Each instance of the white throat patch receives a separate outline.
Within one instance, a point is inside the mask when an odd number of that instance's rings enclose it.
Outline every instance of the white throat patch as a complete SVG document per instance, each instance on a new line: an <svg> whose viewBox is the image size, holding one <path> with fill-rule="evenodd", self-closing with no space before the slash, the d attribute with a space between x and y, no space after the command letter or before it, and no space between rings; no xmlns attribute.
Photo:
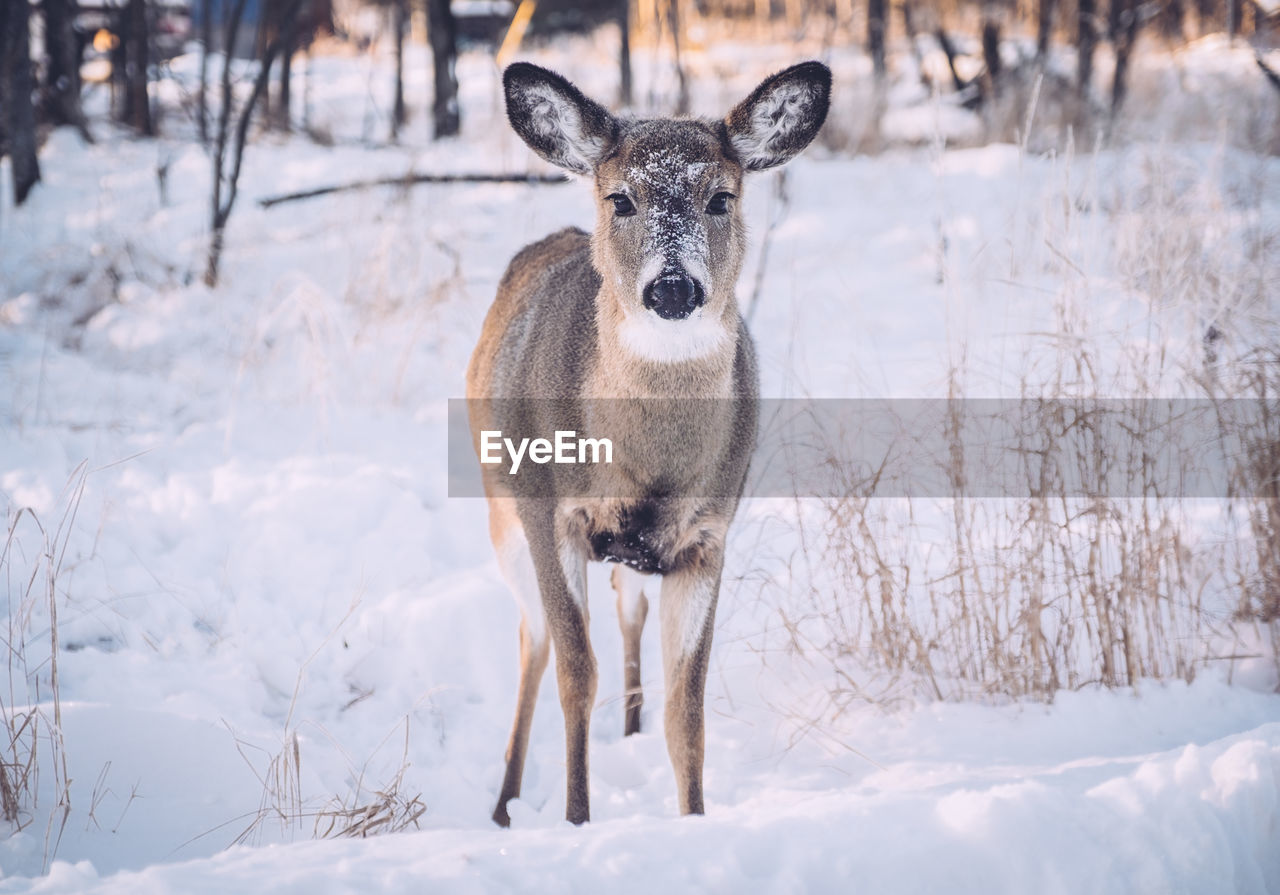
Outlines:
<svg viewBox="0 0 1280 895"><path fill-rule="evenodd" d="M626 313L618 329L619 340L626 351L642 359L659 363L674 364L707 357L727 347L732 338L722 320L709 317L700 309L687 318L680 320L665 320L653 313Z"/></svg>

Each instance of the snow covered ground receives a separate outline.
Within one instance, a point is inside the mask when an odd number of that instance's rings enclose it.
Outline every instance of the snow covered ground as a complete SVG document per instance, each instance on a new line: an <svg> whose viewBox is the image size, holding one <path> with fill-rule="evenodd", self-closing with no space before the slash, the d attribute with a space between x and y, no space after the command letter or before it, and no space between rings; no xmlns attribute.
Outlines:
<svg viewBox="0 0 1280 895"><path fill-rule="evenodd" d="M733 537L708 686L707 816L679 819L663 734L657 636L645 637L643 733L624 740L620 644L605 567L591 569L592 630L601 676L591 744L592 823L579 829L565 824L562 729L552 674L543 683L523 792L508 832L490 823L515 696L517 615L492 558L482 501L446 497L446 399L462 396L462 372L505 261L522 245L564 224L590 225L591 202L583 186L437 185L346 193L262 210L253 200L292 189L414 171L543 170L502 123L493 63L479 54L463 58L464 137L433 145L419 116L399 147L360 145L386 110L386 68L357 59L316 59L313 114L337 145L266 136L251 145L218 288L202 285L210 163L176 118L160 141L136 141L99 122L96 146L56 132L40 157L45 179L24 207L0 212L0 502L6 518L7 717L39 708L35 806L0 847L0 892L824 891L955 892L1280 892L1280 702L1270 656L1207 665L1193 684L1147 682L1132 690L1063 692L1050 704L860 703L814 726L805 694L835 684L831 666L783 647L776 606L745 581L759 543ZM960 356L971 394L1014 394L1068 292L1095 342L1116 352L1151 337L1149 301L1116 268L1174 223L1216 213L1204 251L1225 258L1235 226L1280 233L1280 161L1219 145L1134 146L1076 158L1032 155L1010 146L850 158L819 146L790 167L781 210L773 176L756 178L746 199L755 234L740 293L750 296L767 219L779 215L753 326L766 396L935 396ZM362 839L313 839L376 804L391 816L420 813L408 832ZM1204 311L1193 299L1161 312L1169 353L1198 357ZM713 113L772 69L767 62L699 95L699 111ZM608 59L577 48L538 55L584 81ZM1240 314L1242 336L1280 318L1274 281L1267 305ZM743 506L741 530L778 509L763 499ZM47 737L58 711L62 741Z"/></svg>

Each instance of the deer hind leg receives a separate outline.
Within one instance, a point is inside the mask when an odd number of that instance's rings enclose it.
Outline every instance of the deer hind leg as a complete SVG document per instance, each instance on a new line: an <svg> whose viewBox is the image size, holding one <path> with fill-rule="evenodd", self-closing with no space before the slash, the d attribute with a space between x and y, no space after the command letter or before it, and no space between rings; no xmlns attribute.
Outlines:
<svg viewBox="0 0 1280 895"><path fill-rule="evenodd" d="M617 608L624 649L624 670L625 704L624 737L639 732L643 699L640 668L640 654L641 638L648 611L648 601L643 592L644 576L627 566L617 565L612 571L611 582L617 596Z"/></svg>
<svg viewBox="0 0 1280 895"><path fill-rule="evenodd" d="M522 615L519 631L520 645L520 674L515 715L506 753L506 769L498 802L492 816L497 825L507 827L511 824L507 808L510 800L520 795L530 729L540 685L549 658L549 640L534 565L522 526L511 508L494 502L491 506L491 530L503 574L521 607Z"/></svg>
<svg viewBox="0 0 1280 895"><path fill-rule="evenodd" d="M704 810L702 783L704 748L704 699L706 678L720 579L720 561L709 558L707 562L691 564L664 577L659 606L666 691L665 712L665 730L668 749L676 779L681 814L702 814Z"/></svg>

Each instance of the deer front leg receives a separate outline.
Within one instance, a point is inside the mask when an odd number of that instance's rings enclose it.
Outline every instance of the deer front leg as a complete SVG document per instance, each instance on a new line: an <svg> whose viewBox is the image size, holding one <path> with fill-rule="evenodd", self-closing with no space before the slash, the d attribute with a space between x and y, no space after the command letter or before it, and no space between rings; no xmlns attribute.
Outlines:
<svg viewBox="0 0 1280 895"><path fill-rule="evenodd" d="M557 546L552 524L539 525L536 536L533 526L526 526L532 549L546 616L555 650L556 669L566 737L566 818L576 825L589 820L588 742L590 716L597 688L597 666L589 640L586 583L586 552L581 546L566 541Z"/></svg>
<svg viewBox="0 0 1280 895"><path fill-rule="evenodd" d="M617 608L624 649L624 670L625 704L624 737L640 731L640 714L643 701L640 667L640 654L641 638L648 611L648 601L643 592L645 576L626 566L618 565L612 570L611 581L617 595Z"/></svg>
<svg viewBox="0 0 1280 895"><path fill-rule="evenodd" d="M668 750L676 778L681 814L700 814L704 812L702 777L704 750L704 692L722 564L718 555L675 570L663 579L659 609L662 633L662 646L666 686L665 727Z"/></svg>

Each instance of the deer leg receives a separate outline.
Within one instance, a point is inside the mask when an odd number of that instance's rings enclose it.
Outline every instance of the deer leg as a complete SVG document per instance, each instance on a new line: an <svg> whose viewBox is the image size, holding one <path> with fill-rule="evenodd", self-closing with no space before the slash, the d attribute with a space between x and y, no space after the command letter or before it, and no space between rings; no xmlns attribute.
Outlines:
<svg viewBox="0 0 1280 895"><path fill-rule="evenodd" d="M666 696L664 719L668 751L675 774L681 814L700 814L704 812L702 777L704 750L704 701L706 674L714 625L714 616L719 587L721 562L717 560L692 564L676 570L664 577L661 592L660 615Z"/></svg>
<svg viewBox="0 0 1280 895"><path fill-rule="evenodd" d="M643 592L643 576L626 566L617 565L612 572L611 581L617 595L617 608L624 649L624 668L625 704L624 737L640 731L640 716L643 699L640 669L640 652L641 638L648 611L648 601Z"/></svg>
<svg viewBox="0 0 1280 895"><path fill-rule="evenodd" d="M549 658L549 641L531 555L520 524L513 514L494 511L491 515L500 564L505 577L522 608L520 628L520 675L515 716L506 753L506 769L497 805L492 815L494 822L503 827L510 826L507 803L520 795L530 729L541 680Z"/></svg>
<svg viewBox="0 0 1280 895"><path fill-rule="evenodd" d="M566 735L566 818L577 825L589 820L588 751L589 722L597 688L597 664L589 640L586 582L586 550L566 540L557 545L553 514L547 513L545 518L538 518L525 525L537 574L545 612L555 650L555 662Z"/></svg>
<svg viewBox="0 0 1280 895"><path fill-rule="evenodd" d="M588 636L588 615L586 603L585 553L566 547L561 558L567 599L558 600L558 610L553 617L553 637L555 641L557 673L566 734L566 769L567 773L566 818L575 825L589 820L588 740L590 715L594 702L597 683L597 667Z"/></svg>

